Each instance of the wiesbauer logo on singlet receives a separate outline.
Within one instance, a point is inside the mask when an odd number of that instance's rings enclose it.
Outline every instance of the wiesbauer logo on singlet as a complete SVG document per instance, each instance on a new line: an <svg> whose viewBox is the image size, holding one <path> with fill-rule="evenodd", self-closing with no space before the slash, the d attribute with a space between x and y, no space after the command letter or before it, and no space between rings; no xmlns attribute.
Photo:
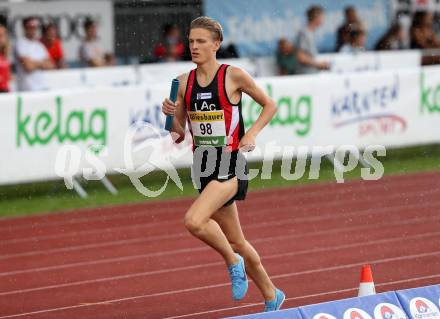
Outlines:
<svg viewBox="0 0 440 319"><path fill-rule="evenodd" d="M189 116L191 121L198 122L203 122L210 121L208 122L215 121L224 121L224 113L221 111L213 111L208 113L202 112L189 112Z"/></svg>

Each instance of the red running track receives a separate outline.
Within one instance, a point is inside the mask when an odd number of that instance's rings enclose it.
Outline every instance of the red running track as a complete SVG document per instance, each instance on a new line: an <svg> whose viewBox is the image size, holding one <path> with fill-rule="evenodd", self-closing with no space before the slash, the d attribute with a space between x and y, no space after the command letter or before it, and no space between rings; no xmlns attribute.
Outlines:
<svg viewBox="0 0 440 319"><path fill-rule="evenodd" d="M148 202L140 204L81 210L65 213L0 220L0 318L215 318L257 312L263 309L262 298L252 282L248 294L242 302L232 302L228 276L224 264L218 255L186 232L181 220L192 199L162 202ZM431 172L383 178L379 181L353 181L342 184L319 184L251 192L246 201L238 204L243 228L248 239L257 249L274 283L286 292L285 308L348 297L356 295L360 268L365 263L371 263L377 291L385 291L439 283L440 239L440 172Z"/></svg>

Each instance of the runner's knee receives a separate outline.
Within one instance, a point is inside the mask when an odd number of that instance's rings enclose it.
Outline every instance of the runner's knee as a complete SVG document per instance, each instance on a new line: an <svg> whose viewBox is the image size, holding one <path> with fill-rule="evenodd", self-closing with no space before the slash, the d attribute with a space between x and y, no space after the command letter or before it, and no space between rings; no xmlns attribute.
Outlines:
<svg viewBox="0 0 440 319"><path fill-rule="evenodd" d="M198 233L202 230L203 226L203 221L200 219L195 217L195 216L188 214L187 214L184 219L184 224L187 230L192 233L194 234Z"/></svg>

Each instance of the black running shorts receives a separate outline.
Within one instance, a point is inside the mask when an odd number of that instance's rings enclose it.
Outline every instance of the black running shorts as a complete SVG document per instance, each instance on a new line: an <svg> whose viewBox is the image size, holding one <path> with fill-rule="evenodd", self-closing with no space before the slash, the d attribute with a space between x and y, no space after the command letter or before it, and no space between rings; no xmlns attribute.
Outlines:
<svg viewBox="0 0 440 319"><path fill-rule="evenodd" d="M246 160L242 153L238 151L229 151L225 148L215 148L209 147L202 148L200 147L195 149L192 170L192 178L200 194L210 181L215 180L221 182L237 177L238 183L237 193L224 204L224 206L230 205L236 200L244 200L246 196L248 187L248 169Z"/></svg>

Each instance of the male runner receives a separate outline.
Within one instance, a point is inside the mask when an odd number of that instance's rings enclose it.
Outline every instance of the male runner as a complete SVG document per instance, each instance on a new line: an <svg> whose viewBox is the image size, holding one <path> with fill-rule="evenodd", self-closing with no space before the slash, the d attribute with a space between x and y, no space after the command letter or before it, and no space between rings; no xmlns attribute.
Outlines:
<svg viewBox="0 0 440 319"><path fill-rule="evenodd" d="M239 151L250 151L254 149L256 136L270 121L276 112L275 104L254 81L248 74L239 68L217 63L216 54L223 39L222 27L218 22L208 17L199 17L191 22L189 36L189 42L192 60L197 65L196 69L178 77L180 84L176 103L165 98L162 107L163 114L174 115L172 131L178 134L177 142L184 140L186 122L188 122L193 139L194 151L193 178L198 186L200 194L185 214L184 223L189 232L217 251L224 259L228 268L232 284L232 294L235 301L245 297L248 287L247 273L259 288L265 300L265 311L279 310L285 298L284 293L275 287L265 270L255 249L245 238L240 225L237 208L234 200L244 200L247 190L247 169L244 157ZM261 114L249 130L245 133L241 110L241 97L243 91L263 107Z"/></svg>

